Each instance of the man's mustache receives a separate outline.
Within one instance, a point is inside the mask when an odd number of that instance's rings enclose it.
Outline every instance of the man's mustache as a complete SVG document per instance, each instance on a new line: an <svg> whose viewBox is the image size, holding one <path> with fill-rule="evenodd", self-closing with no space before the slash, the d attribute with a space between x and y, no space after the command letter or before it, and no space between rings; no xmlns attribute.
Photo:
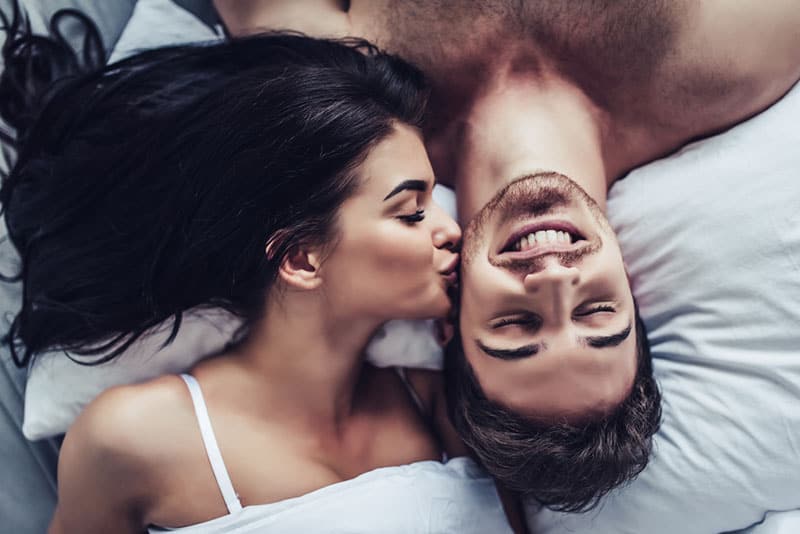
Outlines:
<svg viewBox="0 0 800 534"><path fill-rule="evenodd" d="M574 250L553 252L530 258L507 258L499 257L490 259L490 263L494 266L510 270L516 273L522 273L526 274L530 273L539 272L545 269L547 260L551 258L556 258L560 265L567 267L572 267L579 263L583 258L599 252L602 246L600 239L596 237Z"/></svg>

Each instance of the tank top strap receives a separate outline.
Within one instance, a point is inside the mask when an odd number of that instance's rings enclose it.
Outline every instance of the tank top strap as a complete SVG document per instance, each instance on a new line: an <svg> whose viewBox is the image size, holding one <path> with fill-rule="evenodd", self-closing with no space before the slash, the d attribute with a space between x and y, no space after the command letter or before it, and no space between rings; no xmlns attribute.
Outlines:
<svg viewBox="0 0 800 534"><path fill-rule="evenodd" d="M395 370L401 379L414 404L422 418L427 422L429 421L430 417L427 409L424 403L406 375L406 369L402 367L394 367Z"/></svg>
<svg viewBox="0 0 800 534"><path fill-rule="evenodd" d="M221 494L230 515L243 509L234 489L219 449L199 383L194 377L188 374L179 375L184 381L189 389L205 449Z"/></svg>
<svg viewBox="0 0 800 534"><path fill-rule="evenodd" d="M404 385L408 393L419 413L429 430L433 434L438 436L434 419L408 378L406 372L406 368L400 367L394 367L394 368ZM446 463L449 459L449 457L442 446L442 457L441 462Z"/></svg>

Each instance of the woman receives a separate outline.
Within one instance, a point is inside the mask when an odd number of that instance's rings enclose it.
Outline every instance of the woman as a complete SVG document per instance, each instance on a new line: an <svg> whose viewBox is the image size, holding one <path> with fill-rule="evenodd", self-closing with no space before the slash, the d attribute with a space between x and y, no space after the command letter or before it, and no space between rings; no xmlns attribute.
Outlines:
<svg viewBox="0 0 800 534"><path fill-rule="evenodd" d="M183 311L203 306L221 306L243 317L244 327L227 351L184 374L106 391L85 410L64 439L59 466L59 501L50 532L310 532L501 532L509 529L492 482L465 456L442 462L442 453L464 454L446 426L438 379L434 375L372 368L364 363L363 350L370 336L388 319L443 317L451 307L446 293L455 276L459 228L431 202L433 176L418 130L424 107L424 82L416 69L361 42L349 44L276 34L199 47L184 46L156 50L67 79L81 64L60 42L20 34L17 19L3 52L6 68L1 85L4 117L18 130L19 158L1 190L9 234L22 259L23 304L7 340L21 365L45 350L59 348L111 360L151 328L174 316L177 330ZM91 64L99 54L85 53L82 59ZM437 421L444 431L437 436L431 430Z"/></svg>

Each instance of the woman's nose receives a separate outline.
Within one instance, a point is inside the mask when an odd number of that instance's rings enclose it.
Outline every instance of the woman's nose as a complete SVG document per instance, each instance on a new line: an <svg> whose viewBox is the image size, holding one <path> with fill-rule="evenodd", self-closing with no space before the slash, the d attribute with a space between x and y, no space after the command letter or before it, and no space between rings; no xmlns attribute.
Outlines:
<svg viewBox="0 0 800 534"><path fill-rule="evenodd" d="M432 235L433 243L436 248L443 248L455 251L458 249L461 238L461 229L455 220L446 213L437 204L432 204L429 210L432 221Z"/></svg>

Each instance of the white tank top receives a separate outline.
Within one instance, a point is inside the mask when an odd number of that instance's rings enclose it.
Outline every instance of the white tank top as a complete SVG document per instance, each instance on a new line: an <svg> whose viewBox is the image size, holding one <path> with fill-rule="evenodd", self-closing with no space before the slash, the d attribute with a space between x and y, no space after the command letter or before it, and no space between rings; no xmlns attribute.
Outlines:
<svg viewBox="0 0 800 534"><path fill-rule="evenodd" d="M204 445L222 496L228 509L228 514L202 523L173 529L151 526L147 531L151 533L178 532L183 534L218 533L232 534L259 533L301 534L316 532L335 534L408 534L421 533L502 534L511 532L493 481L474 461L466 457L453 458L446 462L422 461L406 465L380 468L350 479L324 487L301 496L274 503L241 507L219 451L199 384L191 375L181 375L190 390Z"/></svg>

